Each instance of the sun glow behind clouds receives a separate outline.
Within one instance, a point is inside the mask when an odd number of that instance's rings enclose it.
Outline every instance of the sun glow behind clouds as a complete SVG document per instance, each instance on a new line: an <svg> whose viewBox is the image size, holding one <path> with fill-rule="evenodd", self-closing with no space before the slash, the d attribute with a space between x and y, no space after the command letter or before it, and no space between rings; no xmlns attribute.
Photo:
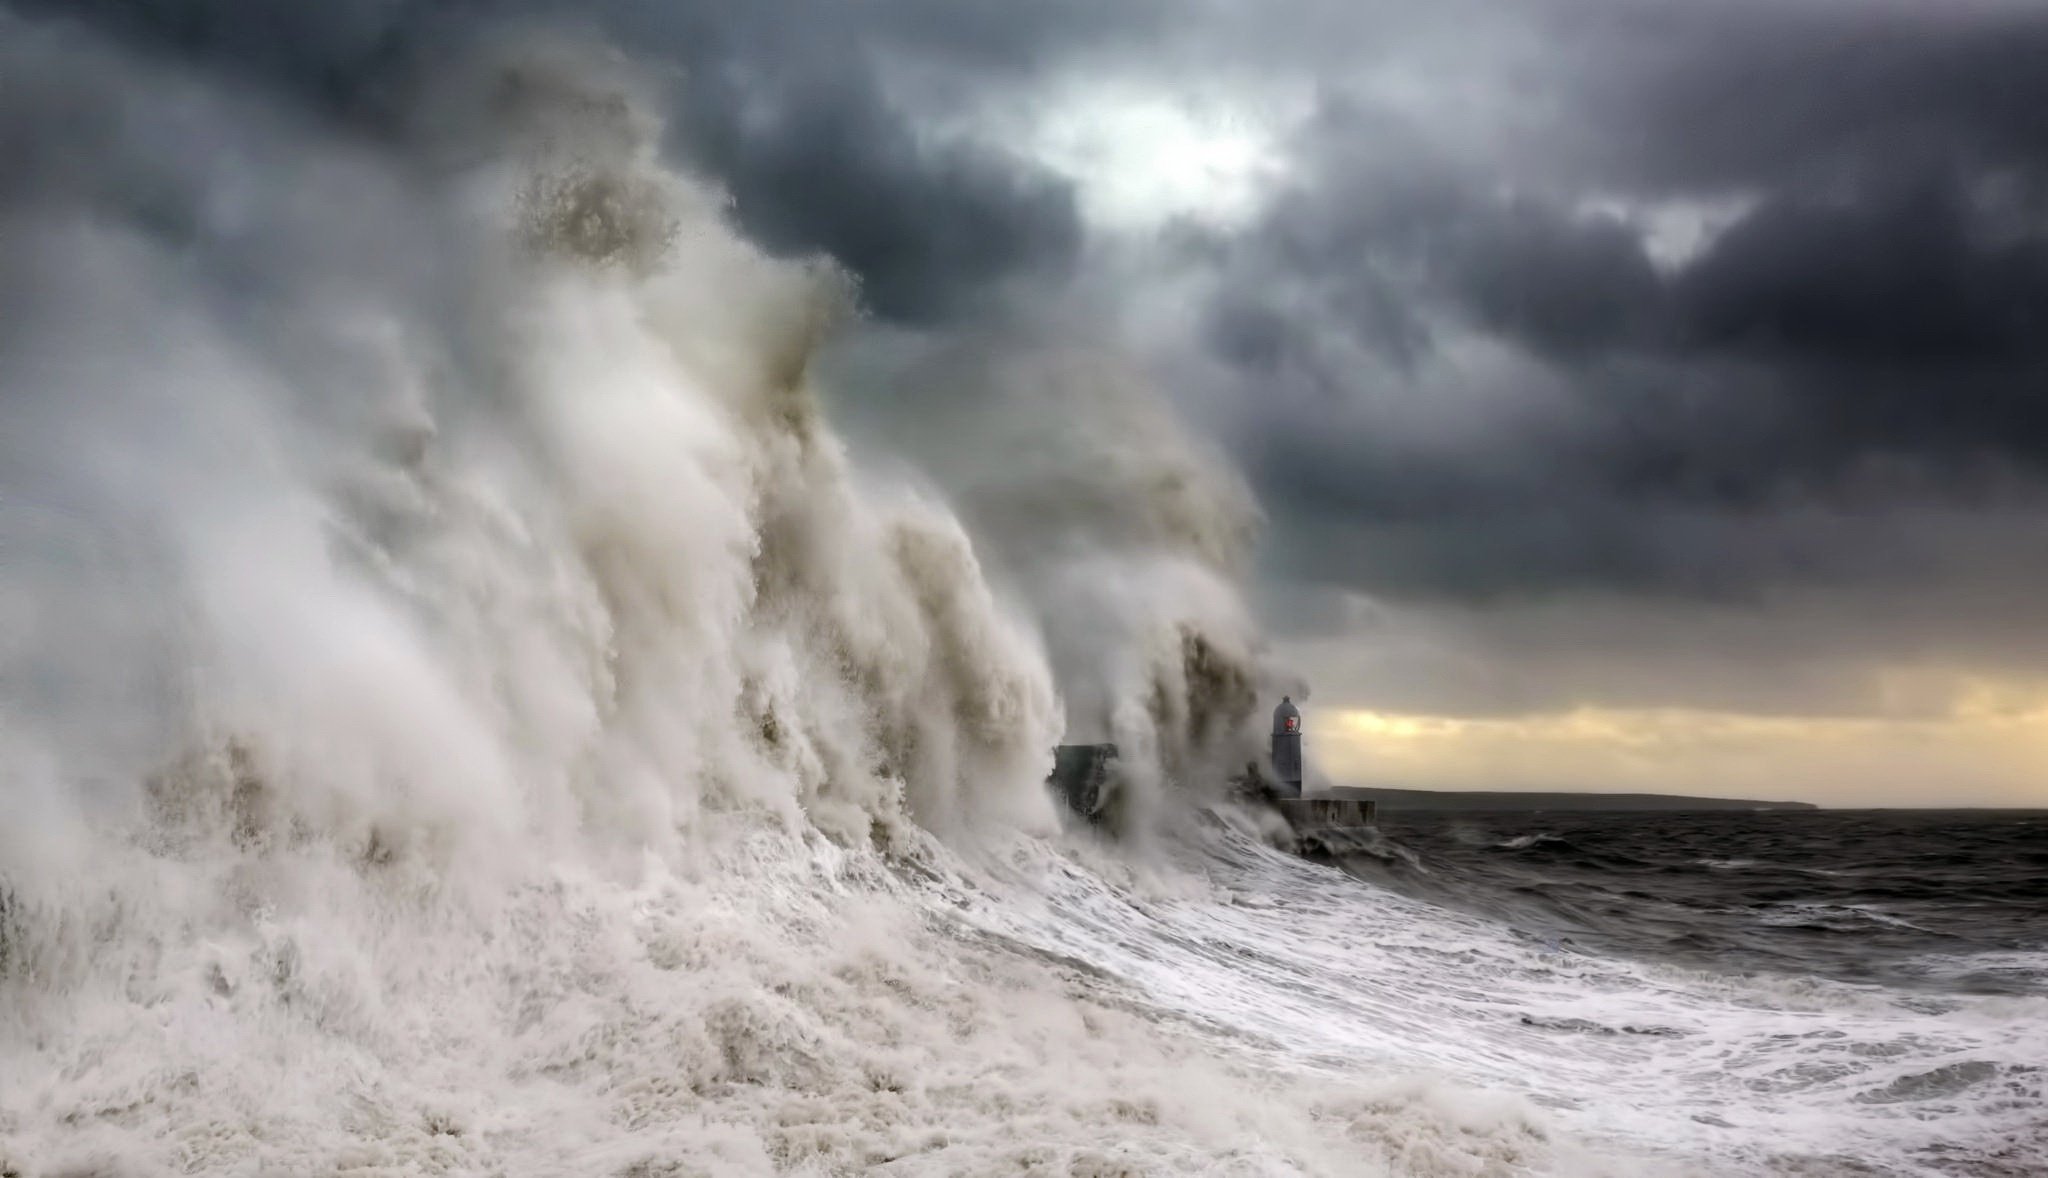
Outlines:
<svg viewBox="0 0 2048 1178"><path fill-rule="evenodd" d="M1223 101L1194 99L1136 85L1079 89L1050 103L1030 135L1033 153L1074 177L1086 217L1095 224L1117 230L1144 230L1181 216L1226 226L1255 214L1271 184L1283 171L1283 158L1269 126Z"/></svg>
<svg viewBox="0 0 2048 1178"><path fill-rule="evenodd" d="M1946 714L1916 718L1757 715L1676 708L1579 707L1568 711L1498 717L1458 717L1353 709L1327 715L1318 734L1318 757L1333 782L1421 788L1674 793L1812 801L1825 805L2048 806L2048 689L1981 682L1959 696Z"/></svg>

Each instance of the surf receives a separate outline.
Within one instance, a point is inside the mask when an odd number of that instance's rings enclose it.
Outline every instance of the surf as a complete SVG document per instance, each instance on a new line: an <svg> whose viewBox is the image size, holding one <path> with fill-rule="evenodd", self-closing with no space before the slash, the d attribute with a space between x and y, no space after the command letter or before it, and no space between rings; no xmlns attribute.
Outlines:
<svg viewBox="0 0 2048 1178"><path fill-rule="evenodd" d="M629 1173L1109 1171L1361 1172L1498 1165L1551 1148L1525 1109L1475 1117L1441 1096L1313 1077L1229 1044L1119 982L952 915L966 896L1011 903L977 864L1066 838L1042 780L1081 683L1163 789L1225 721L1202 691L1250 640L1132 589L1195 583L1211 617L1236 616L1222 564L1153 546L1123 563L1094 545L1041 586L990 575L970 527L932 487L863 470L833 427L813 371L819 349L857 318L857 290L829 261L772 259L734 232L719 193L665 161L646 83L613 55L553 39L511 38L427 85L402 136L374 143L56 26L9 19L4 55L51 108L136 129L8 215L3 281L40 294L6 351L7 720L0 732L8 822L0 844L0 1164L16 1173L471 1171ZM1080 645L1046 623L1078 583L1123 640ZM176 119L223 144L220 167L179 155ZM147 176L155 206L123 205L133 175Z"/></svg>

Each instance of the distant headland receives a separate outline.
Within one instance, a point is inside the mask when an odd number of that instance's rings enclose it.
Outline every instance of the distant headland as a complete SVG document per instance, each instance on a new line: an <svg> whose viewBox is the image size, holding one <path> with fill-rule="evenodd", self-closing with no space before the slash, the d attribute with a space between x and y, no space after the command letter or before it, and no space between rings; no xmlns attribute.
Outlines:
<svg viewBox="0 0 2048 1178"><path fill-rule="evenodd" d="M1617 794L1499 791L1439 791L1362 787L1335 787L1318 796L1375 802L1382 813L1418 812L1543 811L1580 812L1664 812L1681 811L1816 810L1820 807L1810 803L1649 794Z"/></svg>

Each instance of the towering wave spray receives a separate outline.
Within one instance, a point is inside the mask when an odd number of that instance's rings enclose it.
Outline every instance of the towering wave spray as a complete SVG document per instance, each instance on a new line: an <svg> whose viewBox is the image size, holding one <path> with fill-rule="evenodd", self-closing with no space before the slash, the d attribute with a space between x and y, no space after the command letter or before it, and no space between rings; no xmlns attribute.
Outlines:
<svg viewBox="0 0 2048 1178"><path fill-rule="evenodd" d="M1396 1141L1367 1094L1263 1070L1160 1027L1104 984L951 916L980 886L931 834L1054 829L1041 777L1065 723L1053 669L1079 647L1041 648L1059 589L1033 583L1015 612L992 592L962 525L929 496L862 483L820 413L808 376L815 350L851 307L849 283L829 265L772 261L731 232L715 194L658 160L655 109L620 63L583 48L510 40L427 88L393 141L344 139L230 87L135 59L62 27L0 17L0 142L14 162L0 191L0 628L0 804L0 1171L116 1174L225 1169L656 1173L1158 1167L1337 1170L1419 1149L1458 1164L1526 1152L1541 1134L1524 1115L1421 1120ZM1086 706L1123 735L1136 698L1161 749L1215 726L1208 679L1241 697L1236 649L1187 609L1165 633L1135 626L1145 588L1125 580L1111 609L1144 643L1083 669L1116 671ZM1223 633L1249 633L1218 563L1159 561ZM1200 512L1155 525L1205 545ZM1070 589L1090 574L1077 556L1055 577Z"/></svg>
<svg viewBox="0 0 2048 1178"><path fill-rule="evenodd" d="M1035 776L1061 723L1048 676L1030 633L997 607L959 525L930 502L857 490L806 381L811 352L848 307L848 284L827 266L770 262L727 231L712 195L656 162L653 123L627 80L560 48L505 49L428 105L408 154L393 162L341 144L307 149L305 129L246 113L215 93L131 85L103 97L56 85L47 99L122 128L128 150L99 174L13 209L11 284L42 293L9 358L10 527L27 549L9 564L19 603L9 629L31 654L15 666L88 667L101 689L169 671L133 699L149 729L190 754L152 777L146 801L187 815L218 802L249 839L283 846L304 833L378 859L501 852L506 839L567 837L599 853L676 850L706 809L761 808L850 840L891 839L911 815L939 827L989 810L1042 820ZM50 714L14 736L63 779L98 748L111 696L25 680L9 687ZM49 77L85 66L128 83L92 51L67 45L26 28L21 61ZM177 136L195 123L232 145L224 166L186 157ZM119 565L90 571L97 600L69 595L82 547ZM105 204L141 192L130 221L110 220Z"/></svg>
<svg viewBox="0 0 2048 1178"><path fill-rule="evenodd" d="M1067 711L1069 740L1114 742L1120 747L1125 825L1140 832L1214 797L1227 777L1260 751L1262 699L1305 688L1265 658L1262 640L1240 593L1260 515L1230 461L1186 431L1155 387L1118 354L1043 330L1017 339L950 344L922 365L899 392L891 440L909 449L958 504L1004 584L1015 585L1038 619Z"/></svg>
<svg viewBox="0 0 2048 1178"><path fill-rule="evenodd" d="M617 905L682 903L646 881L715 864L748 830L900 851L926 826L1048 820L1039 778L1061 722L1046 666L1028 631L997 606L958 524L930 502L857 490L806 383L810 352L847 307L848 284L828 267L770 262L728 231L714 196L655 160L656 126L628 76L585 52L531 44L505 47L434 94L400 154L326 140L288 118L41 27L10 23L4 43L9 142L27 146L29 191L10 194L4 268L11 317L6 350L6 830L0 856L0 1002L16 1040L9 1075L6 1131L64 1058L67 1019L131 1059L132 1076L83 1080L86 1124L151 1122L92 1104L204 1104L225 1088L252 1104L266 1083L326 1088L314 1074L445 1020L395 1009L409 986L538 1004L494 1013L511 1028L546 1021L547 985L599 988L610 960L578 939L633 936L594 900L534 899L537 881L613 877L654 889ZM668 1067L801 1068L821 1047L734 1061L757 1011L679 1012L726 1046L644 1043ZM221 1071L271 1036L310 1055L240 1082ZM220 1026L171 1024L134 1043L141 1006ZM675 963L719 950L697 942L652 949Z"/></svg>

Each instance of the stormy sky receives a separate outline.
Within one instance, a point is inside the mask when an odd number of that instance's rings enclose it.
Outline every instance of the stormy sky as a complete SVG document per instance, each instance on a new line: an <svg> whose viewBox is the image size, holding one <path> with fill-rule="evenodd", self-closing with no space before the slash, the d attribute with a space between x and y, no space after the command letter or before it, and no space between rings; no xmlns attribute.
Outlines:
<svg viewBox="0 0 2048 1178"><path fill-rule="evenodd" d="M1400 785L1661 789L1858 802L2048 803L2048 209L2048 6L2004 0L1118 0L606 0L574 5L525 1L7 0L24 20L63 23L293 104L346 134L376 139L407 119L409 86L478 38L512 25L557 26L602 37L661 80L673 106L672 151L721 182L747 232L778 252L831 254L858 276L873 334L902 341L1063 332L1129 352L1242 471L1265 515L1255 584L1275 645L1313 684L1310 725L1332 779ZM843 413L883 425L902 412L883 382L848 381Z"/></svg>

